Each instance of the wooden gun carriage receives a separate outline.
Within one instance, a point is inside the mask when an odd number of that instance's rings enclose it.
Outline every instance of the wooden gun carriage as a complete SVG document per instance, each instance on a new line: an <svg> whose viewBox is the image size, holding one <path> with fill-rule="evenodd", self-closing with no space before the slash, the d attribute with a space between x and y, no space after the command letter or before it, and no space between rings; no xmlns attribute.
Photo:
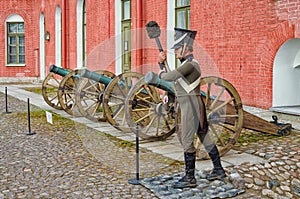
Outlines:
<svg viewBox="0 0 300 199"><path fill-rule="evenodd" d="M167 82L159 78L155 73L151 72L147 73L144 77L140 74L136 73L126 73L116 76L112 73L107 71L98 71L92 72L86 69L72 71L51 65L49 74L43 82L42 92L45 100L49 105L57 109L63 110L72 115L81 115L93 121L100 122L108 121L114 127L124 132L132 131L134 134L136 124L139 124L140 138L151 141L159 141L169 138L177 129L180 119L179 108L175 106L175 94L171 82ZM205 77L201 79L201 93L205 103L211 137L216 143L219 149L221 155L223 155L231 149L237 141L241 133L242 128L250 129L279 136L288 134L291 129L291 124L281 124L277 122L277 117L273 117L274 121L270 122L243 110L241 98L235 88L227 80L217 77ZM167 91L169 98L169 104L163 104L163 95ZM199 148L199 141L196 141L197 148ZM199 158L205 158L204 155Z"/></svg>
<svg viewBox="0 0 300 199"><path fill-rule="evenodd" d="M83 116L93 121L107 121L119 130L130 131L125 127L124 108L124 103L127 93L132 86L131 84L137 81L143 75L132 72L126 72L116 76L112 72L100 70L93 72L86 69L73 71L52 65L50 67L50 72L42 83L42 94L44 99L47 104L56 109L66 111L68 114L78 116ZM122 82L122 89L120 86L120 82Z"/></svg>

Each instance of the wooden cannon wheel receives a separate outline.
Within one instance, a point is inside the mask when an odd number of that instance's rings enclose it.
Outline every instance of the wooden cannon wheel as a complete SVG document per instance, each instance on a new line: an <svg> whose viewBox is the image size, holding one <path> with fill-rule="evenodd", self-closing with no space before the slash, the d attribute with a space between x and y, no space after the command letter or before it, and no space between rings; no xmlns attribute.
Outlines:
<svg viewBox="0 0 300 199"><path fill-rule="evenodd" d="M241 132L243 124L243 113L241 100L239 95L235 88L227 81L223 79L215 77L206 77L201 79L201 88L204 101L206 105L211 140L215 142L219 150L221 155L223 155L230 150L237 141ZM156 87L152 86L146 84L144 78L141 78L131 90L128 94L125 105L126 117L128 125L130 126L133 132L135 132L134 128L137 123L139 126L139 134L141 138L148 140L161 140L165 139L171 135L176 131L176 127L180 120L180 109L173 106L172 101L169 96L169 106L165 107L162 103L162 98L164 91ZM197 137L195 136L196 139L195 144L199 158L204 159L208 158L207 154Z"/></svg>
<svg viewBox="0 0 300 199"><path fill-rule="evenodd" d="M146 140L156 141L165 139L174 133L176 128L175 116L175 112L173 106L166 106L162 102L162 96L164 95L165 91L154 86L148 85L145 81L144 77L138 81L128 94L126 101L125 107L127 124L130 126L131 130L135 133L135 127L138 123L139 131L139 136ZM173 101L170 98L169 101ZM174 104L171 102L172 105Z"/></svg>
<svg viewBox="0 0 300 199"><path fill-rule="evenodd" d="M205 77L201 79L201 89L203 98L206 106L206 110L209 126L209 133L210 137L216 144L219 150L221 156L228 152L238 140L240 134L243 127L243 112L241 99L236 89L229 82L224 79L216 77ZM204 148L200 143L198 137L195 144L197 151L198 158L203 159L208 159L209 157Z"/></svg>
<svg viewBox="0 0 300 199"><path fill-rule="evenodd" d="M46 103L50 106L56 109L61 110L62 110L62 108L59 102L58 95L58 88L60 83L63 78L64 77L54 74L56 73L50 72L44 80L42 84L42 95Z"/></svg>
<svg viewBox="0 0 300 199"><path fill-rule="evenodd" d="M83 78L78 86L75 96L75 102L81 115L93 121L106 121L106 118L103 109L102 105L104 92L106 86L103 84L87 78ZM98 70L99 71L95 71L95 73L109 77L113 79L115 76L114 74L108 71Z"/></svg>
<svg viewBox="0 0 300 199"><path fill-rule="evenodd" d="M135 84L142 76L143 75L138 73L132 72L126 72L117 76L110 82L105 90L103 101L103 107L105 115L106 118L109 123L117 129L126 132L130 132L130 131L126 122L125 113L125 100L130 90Z"/></svg>
<svg viewBox="0 0 300 199"><path fill-rule="evenodd" d="M67 74L61 81L59 85L58 92L58 99L61 105L62 109L66 112L71 115L77 116L81 116L77 108L75 101L75 96L76 90L80 82L80 70L76 70Z"/></svg>

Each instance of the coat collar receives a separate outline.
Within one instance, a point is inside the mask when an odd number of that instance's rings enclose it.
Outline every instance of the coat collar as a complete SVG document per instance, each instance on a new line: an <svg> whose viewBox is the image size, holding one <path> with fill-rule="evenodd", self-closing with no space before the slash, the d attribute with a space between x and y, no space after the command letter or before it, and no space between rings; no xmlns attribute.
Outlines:
<svg viewBox="0 0 300 199"><path fill-rule="evenodd" d="M184 63L186 61L192 61L194 57L193 54L190 54L180 60L181 63Z"/></svg>

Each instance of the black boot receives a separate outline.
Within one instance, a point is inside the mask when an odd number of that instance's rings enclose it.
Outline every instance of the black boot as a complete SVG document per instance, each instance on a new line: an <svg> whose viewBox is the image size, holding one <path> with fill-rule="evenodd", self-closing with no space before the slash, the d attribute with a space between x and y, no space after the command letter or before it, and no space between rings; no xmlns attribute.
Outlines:
<svg viewBox="0 0 300 199"><path fill-rule="evenodd" d="M219 152L215 144L211 144L205 147L213 163L214 168L213 169L211 173L206 176L207 180L211 180L210 181L218 179L221 180L223 180L226 176L225 172L221 164L221 162Z"/></svg>
<svg viewBox="0 0 300 199"><path fill-rule="evenodd" d="M186 166L186 171L185 169L186 174L177 182L173 185L173 188L182 188L180 189L187 188L193 188L197 186L197 185L195 177L195 169L196 153L184 153L184 157Z"/></svg>
<svg viewBox="0 0 300 199"><path fill-rule="evenodd" d="M207 174L206 179L210 181L217 180L223 180L226 176L226 174L223 168L218 168L214 167L211 173Z"/></svg>

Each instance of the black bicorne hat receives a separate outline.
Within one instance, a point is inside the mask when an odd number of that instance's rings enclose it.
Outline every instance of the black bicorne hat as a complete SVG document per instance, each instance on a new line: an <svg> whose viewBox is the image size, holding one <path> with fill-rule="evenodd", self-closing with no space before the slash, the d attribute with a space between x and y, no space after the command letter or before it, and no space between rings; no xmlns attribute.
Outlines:
<svg viewBox="0 0 300 199"><path fill-rule="evenodd" d="M195 37L197 33L197 31L193 31L185 29L179 28L174 28L175 32L174 37L174 44L172 48L170 49L176 49L180 47L184 46L185 42L187 47L188 46L192 47L194 42Z"/></svg>

